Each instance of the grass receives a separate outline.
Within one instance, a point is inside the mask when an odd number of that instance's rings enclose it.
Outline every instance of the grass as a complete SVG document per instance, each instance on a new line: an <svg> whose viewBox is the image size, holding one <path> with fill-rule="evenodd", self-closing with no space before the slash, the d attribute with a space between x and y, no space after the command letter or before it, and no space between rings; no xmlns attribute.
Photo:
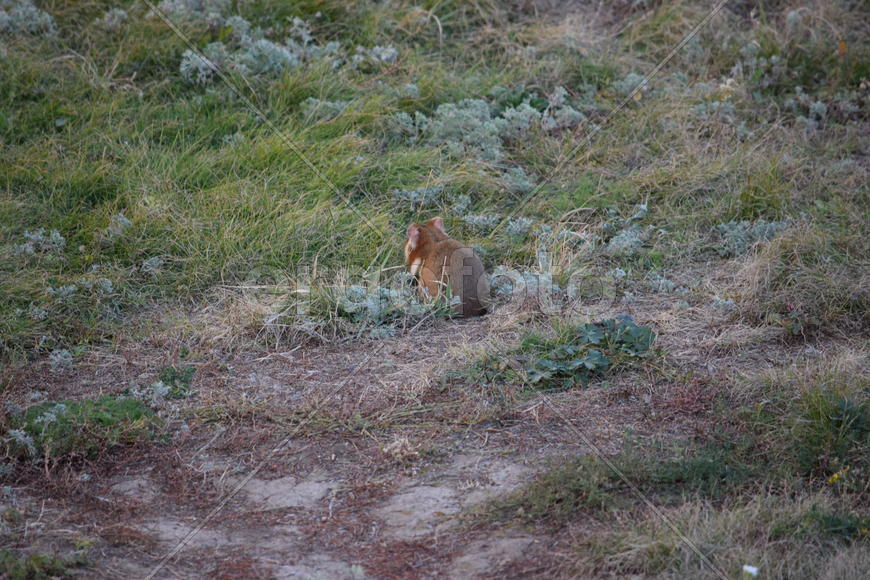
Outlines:
<svg viewBox="0 0 870 580"><path fill-rule="evenodd" d="M298 16L311 31L295 67L227 68L228 81L190 82L180 69L188 45L140 3L121 3L128 16L115 30L100 22L111 3L39 2L56 24L57 34L0 31L0 364L4 399L23 400L14 378L37 365L56 380L87 369L89 351L120 351L177 327L195 346L182 363L155 369L168 393L193 421L295 423L299 408L277 415L265 404L191 397L194 367L240 350L291 350L308 341L349 343L397 337L447 317L443 303L421 303L398 274L406 225L442 215L452 235L478 249L488 270L517 268L546 281L528 301L551 297L561 310L585 301L631 311L634 298L666 295L686 308L656 311L652 329L719 300L708 327L713 343L725 324L767 337L784 328L784 345L766 342L757 349L836 347L798 366L769 353L776 366L768 371L733 361L702 417L720 429L638 440L614 456L613 463L731 576L756 563L770 577L816 577L869 568L865 537L870 413L866 362L870 307L867 139L869 28L852 1L729 3L629 104L612 111L710 9L698 0L622 3L568 17L514 0L375 3L328 0L235 2L210 23L202 14L176 18L177 27L200 49L220 41L233 56L248 50L227 20L240 15L272 43L299 37ZM621 330L574 325L526 303L484 323L523 339L516 350L475 354L421 400L406 394L389 413L376 409L354 416L338 408L315 418L313 430L388 433L391 427L473 425L515 416L518 401L578 385L610 395L598 382L652 352L651 328L625 339ZM606 529L600 538L578 543L571 574L703 577L709 571L670 528L650 514L602 460L585 457L560 465L493 509L498 518L570 526L590 515ZM151 440L161 426L151 409L133 398L84 396L61 403L43 403L4 417L2 436L10 456L58 459L96 456L113 446ZM525 128L503 129L512 107L535 119ZM310 53L338 41L341 62ZM714 280L683 282L680 273L723 272Z"/></svg>
<svg viewBox="0 0 870 580"><path fill-rule="evenodd" d="M755 320L768 320L785 326L793 334L803 335L824 332L854 332L867 327L870 298L867 288L867 274L870 263L866 258L870 249L865 236L848 233L832 233L812 224L797 224L769 244L762 246L744 266L743 279L747 289L743 302L745 314Z"/></svg>
<svg viewBox="0 0 870 580"><path fill-rule="evenodd" d="M97 399L77 401L47 402L29 407L18 416L10 417L6 452L8 456L38 460L55 461L79 457L93 457L112 447L153 439L162 421L150 409L137 399L105 395Z"/></svg>
<svg viewBox="0 0 870 580"><path fill-rule="evenodd" d="M70 558L63 558L35 553L20 556L10 549L1 549L0 554L0 570L3 570L4 576L12 580L39 580L51 578L68 578L77 576L75 568L82 566L86 563L86 559L82 557Z"/></svg>
<svg viewBox="0 0 870 580"><path fill-rule="evenodd" d="M638 574L646 576L714 578L719 576L684 542L684 536L728 576L739 576L744 565L756 566L767 577L811 576L832 578L867 568L869 555L862 543L867 541L859 534L844 538L836 524L828 528L827 517L819 517L818 513L837 513L840 508L836 499L825 493L801 495L799 500L762 492L722 506L701 500L690 501L667 513L669 519L680 532L680 536L660 518L653 515L626 522L619 531L590 538L581 544L587 557L576 561L583 562L572 572L590 574ZM858 517L853 513L847 516L834 516L836 521Z"/></svg>
<svg viewBox="0 0 870 580"><path fill-rule="evenodd" d="M367 3L346 7L330 1L299 5L317 43L398 44L400 59L386 69L328 71L328 63L316 61L283 74L243 79L231 72L233 84L255 90L255 101L271 123L265 126L230 89L218 82L207 90L183 81L177 68L184 43L136 6L119 32L105 32L94 19L102 14L100 5L64 7L57 38L19 35L7 39L8 57L2 62L2 138L8 149L0 168L3 259L4 280L0 286L2 359L20 362L40 353L39 337L50 334L66 347L111 341L125 315L145 305L205 295L216 283L295 281L298 264L367 268L399 261L397 248L406 224L424 214L447 211L458 196L470 195L474 211L510 210L494 181L494 166L444 154L443 147L391 140L386 127L393 112L432 114L437 105L483 96L499 109L529 99L540 107L558 84L569 84L593 122L615 102L614 87L631 69L624 52L655 58L650 46L668 46L693 20L692 3L664 3L648 18L633 22L615 43L599 40L601 57L574 51L568 41L550 46L540 60L512 60L509 68L500 64L517 48L537 41L496 2L471 10L454 6L439 20L444 33L457 39L443 43L418 8L406 2L391 10ZM627 116L614 118L581 157L559 170L541 198L526 209L533 220L554 220L578 208L614 208L649 200L650 223L689 233L716 220L784 217L815 209L793 195L799 168L830 142L850 143L855 118L845 116L784 160L790 118L770 119L776 132L744 144L732 126L753 123L755 112L792 93L780 87L758 95L748 90L719 89L706 93L666 78ZM800 34L782 33L780 18L769 14L755 25L740 24L727 44L705 31L694 60L680 64L690 81L711 66L724 72L741 56L738 43L760 43L762 55L780 54L798 63L798 79L827 79L822 100L854 87L860 78L861 42L852 43L843 62L831 62L815 27L834 26L847 41L855 35L846 11L819 6L816 12L801 12ZM536 132L511 144L503 163L543 176L574 142L568 132ZM486 251L487 264L529 265L536 241L473 230L447 215L455 234ZM469 59L459 50L480 23L499 21L517 33L497 42L490 59ZM449 184L442 207L420 208L388 198L391 191L429 183L434 175ZM40 228L57 229L67 242L61 250L23 257L11 252L25 233ZM90 276L112 281L110 294L79 293L61 304L44 294L49 287L80 285ZM255 25L271 24L276 39L290 24L276 16L287 10L264 1L240 10ZM719 101L734 103L738 118L698 121L690 103ZM304 114L303 102L310 98L350 101L345 111L322 121ZM193 18L178 24L200 45L229 37ZM854 199L860 192L833 193L842 175L822 185L831 201ZM65 49L81 55L70 64L35 56ZM288 135L328 183L312 175L308 163L290 150L281 135ZM657 249L665 261L700 251L697 247ZM113 235L112 217L121 214L131 224ZM420 95L407 98L397 89L412 81ZM657 150L660 142L673 143L668 151Z"/></svg>
<svg viewBox="0 0 870 580"><path fill-rule="evenodd" d="M771 576L817 575L828 566L841 570L847 565L866 566L868 526L866 507L868 431L870 423L866 358L844 353L793 369L768 371L735 384L723 396L721 409L712 411L725 430L694 441L664 442L637 440L606 461L594 455L563 461L518 491L493 501L478 515L489 521L519 520L530 524L558 528L587 517L610 524L605 535L593 537L578 543L577 573L715 577L709 566L690 550L682 537L686 537L728 574L737 572L743 563L759 566ZM651 500L680 531L679 535L647 507Z"/></svg>

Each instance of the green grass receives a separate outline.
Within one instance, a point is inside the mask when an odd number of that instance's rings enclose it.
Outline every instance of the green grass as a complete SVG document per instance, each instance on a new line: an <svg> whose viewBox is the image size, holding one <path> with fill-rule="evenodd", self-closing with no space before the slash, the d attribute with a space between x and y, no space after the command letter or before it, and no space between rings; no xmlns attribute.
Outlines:
<svg viewBox="0 0 870 580"><path fill-rule="evenodd" d="M692 436L638 438L610 459L620 472L672 519L681 534L661 522L601 458L568 459L490 509L491 520L560 527L591 517L604 529L598 537L579 539L565 576L707 577L712 572L682 541L687 536L729 575L739 576L742 564L758 564L766 577L844 577L869 567L866 509L870 424L867 363L870 194L867 163L868 26L853 1L731 3L669 62L637 99L611 116L637 78L650 72L710 9L697 0L613 4L591 28L514 0L390 2L319 0L234 2L229 9L283 43L298 16L308 21L317 44L339 41L349 59L357 47L396 46L400 57L391 63L336 67L326 59L268 76L228 71L229 83L191 84L178 70L188 44L139 3L122 3L130 18L115 32L95 22L115 2L40 2L58 23L56 37L2 33L0 50L0 367L14 371L1 387L14 399L15 367L42 363L55 348L74 352L74 371L87 350L144 342L165 313L207 309L220 332L171 316L206 348L293 348L303 341L381 339L444 317L443 305L382 304L382 293L395 287L407 224L442 215L452 235L479 249L485 265L543 270L561 285L574 276L583 299L602 304L649 289L649 278L706 269L735 279L692 288L685 300L693 308L715 296L734 298L733 328L782 329L792 349L835 339L838 353L767 371L740 367L725 380L705 418L718 427ZM516 413L517 400L577 385L606 390L598 381L650 354L652 334L626 338L618 332L591 341L588 328L549 320L513 351L491 353L447 375L427 409L445 423L497 422ZM116 446L152 440L161 426L151 409L131 398L107 397L41 404L3 418L2 433L9 456L60 460L98 455ZM395 113L434 115L440 105L483 98L497 115L526 101L540 113L560 85L588 121L556 130L535 126L523 135L501 139L498 162L397 134ZM323 430L364 431L419 419L399 407L394 414L319 417ZM65 575L62 562L3 551L0 560L13 576ZM170 397L189 397L198 350L159 373ZM177 24L196 47L233 42L233 30L194 18ZM718 226L742 221L783 224L773 236L729 241ZM472 225L468 216L505 216L532 218L532 228L519 235ZM244 402L195 409L199 420L234 420L266 411ZM393 191L440 185L442 194L429 205L398 201ZM521 167L541 188L530 200L510 189L506 173ZM336 116L324 118L302 106L310 98L348 103ZM618 253L608 243L627 230L636 233L640 246ZM355 284L370 289L365 307L347 299ZM41 230L50 242L55 229L64 243L26 243ZM655 350L654 364L670 356Z"/></svg>
<svg viewBox="0 0 870 580"><path fill-rule="evenodd" d="M13 580L40 580L52 578L72 578L77 576L75 569L85 564L86 560L80 556L71 558L65 557L63 558L35 553L27 555L18 555L10 549L0 549L0 569L6 578Z"/></svg>
<svg viewBox="0 0 870 580"><path fill-rule="evenodd" d="M6 148L0 166L0 242L5 247L0 264L0 347L5 363L40 355L39 337L50 334L67 347L112 341L124 316L148 304L201 299L217 283L293 280L299 264L369 268L374 260L386 265L398 264L402 233L409 222L441 212L458 236L486 251L486 264L527 265L534 261L535 236L517 239L502 233L492 237L464 225L452 211L450 201L469 194L473 213L510 212L515 204L495 179L500 169L475 160L451 157L436 147L392 140L387 120L394 111L431 113L438 104L491 95L497 85L509 89L492 102L497 108L531 98L534 104L560 84L580 96L589 118L599 121L618 98L613 88L629 71L643 71L695 21L701 7L687 2L665 3L630 25L617 40L601 40L593 58L566 42L550 41L537 59L516 58L517 51L537 44L547 27L496 2L438 5L444 39L430 19L410 2L390 7L320 1L302 3L292 10L279 3L259 2L238 8L254 25L272 26L274 39L290 28L289 13L309 19L315 39L352 45L395 44L400 59L385 69L331 71L327 63L317 63L272 77L244 78L231 71L231 82L259 107L271 124L265 126L228 87L217 81L207 89L184 82L177 67L186 45L158 20L146 18L142 7L131 6L128 22L117 32L105 31L95 22L105 5L51 4L60 32L56 38L10 36L0 68L0 136ZM648 224L664 227L672 237L656 243L655 256L624 262L654 268L704 254L704 230L728 219L795 217L800 211L830 222L833 206L853 208L867 198L866 186L849 187L850 173L823 171L810 165L819 150L842 156L858 149L856 117L840 115L837 103L861 80L862 43L855 42L858 26L841 6L803 12L798 32L785 33L785 14L769 10L753 25L726 11L719 19L733 26L729 39L719 26L703 31L697 55L678 64L691 82L724 73L743 58L740 47L758 41L761 57L779 54L798 71L760 92L736 92L719 89L700 97L665 72L641 102L630 106L552 176L553 180L521 214L549 223L571 212L595 226L600 214L574 211L612 209L627 213L634 203L649 202ZM538 132L508 147L504 166L524 166L531 174L548 175L578 143L570 131ZM799 84L829 103L831 120L819 134L795 147L799 128L790 116L771 117L771 107L781 106ZM46 287L80 283L95 267L116 289L109 297L79 296L63 305L45 297ZM12 251L26 231L57 229L68 242L60 253L22 258ZM391 191L434 181L448 183L447 202L437 207L412 207L393 200ZM299 106L308 97L352 102L346 111L325 122L305 117ZM730 100L738 113L734 122L698 120L691 107L699 101ZM511 31L481 54L466 50L484 23L497 23ZM198 46L229 37L194 20L179 24ZM849 45L846 55L837 61L819 31L830 25ZM133 223L119 237L106 235L112 217L120 212ZM279 135L286 135L331 185L322 181ZM396 89L411 81L418 84L419 98L401 97ZM866 227L868 217L852 210L849 225ZM162 266L148 274L141 265L156 258ZM754 134L749 141L734 129L739 122ZM43 318L33 316L34 307L47 311ZM79 54L71 60L51 56Z"/></svg>
<svg viewBox="0 0 870 580"><path fill-rule="evenodd" d="M81 457L94 457L113 447L154 439L162 422L152 411L137 399L105 395L97 399L77 401L47 402L29 407L18 416L9 417L10 432L6 441L7 453L13 457L52 461Z"/></svg>

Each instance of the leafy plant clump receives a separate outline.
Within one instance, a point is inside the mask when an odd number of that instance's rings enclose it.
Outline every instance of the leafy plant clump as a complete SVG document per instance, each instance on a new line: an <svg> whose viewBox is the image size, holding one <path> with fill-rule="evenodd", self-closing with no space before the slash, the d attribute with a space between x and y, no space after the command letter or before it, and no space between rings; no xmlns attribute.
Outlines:
<svg viewBox="0 0 870 580"><path fill-rule="evenodd" d="M105 395L95 400L46 402L30 407L18 416L11 419L11 427L6 436L7 454L21 458L55 458L76 456L93 457L109 447L128 444L153 438L161 422L148 407L137 399Z"/></svg>
<svg viewBox="0 0 870 580"><path fill-rule="evenodd" d="M788 227L789 221L769 221L759 220L754 222L750 221L730 222L717 225L716 228L720 235L721 239L718 251L721 257L731 257L743 255L757 242L770 240Z"/></svg>
<svg viewBox="0 0 870 580"><path fill-rule="evenodd" d="M71 568L83 566L86 562L85 556L77 554L71 557L60 557L35 553L28 555L19 555L9 549L3 548L0 552L0 568L3 572L3 577L12 580L31 580L53 578L63 578L70 577L73 573Z"/></svg>
<svg viewBox="0 0 870 580"><path fill-rule="evenodd" d="M191 366L168 366L159 374L159 379L168 389L166 397L175 399L187 397L191 392L191 384L196 368Z"/></svg>
<svg viewBox="0 0 870 580"><path fill-rule="evenodd" d="M648 355L655 339L655 334L649 327L636 324L629 315L622 316L600 322L558 327L554 337L545 337L536 333L527 336L517 349L504 353L490 354L460 372L448 374L448 378L465 378L464 382L483 382L496 388L507 383L518 382L539 390L565 389L588 384L590 380L603 375L618 366Z"/></svg>
<svg viewBox="0 0 870 580"><path fill-rule="evenodd" d="M0 35L8 35L15 36L27 34L53 36L58 32L52 16L36 7L31 0L0 0Z"/></svg>
<svg viewBox="0 0 870 580"><path fill-rule="evenodd" d="M567 90L558 86L546 100L531 94L518 105L501 109L498 105L493 105L482 99L465 99L459 102L441 104L429 117L418 110L413 116L403 112L396 114L392 120L395 133L412 143L420 141L428 144L445 146L450 153L456 156L472 155L484 161L499 162L504 156L503 147L506 143L524 138L534 128L549 131L571 127L586 121L586 116L572 107L569 101Z"/></svg>
<svg viewBox="0 0 870 580"><path fill-rule="evenodd" d="M607 371L620 361L642 356L649 351L655 339L655 334L649 327L636 324L630 316L624 315L616 319L611 319L598 323L587 323L564 331L551 340L535 335L528 337L519 348L529 354L531 361L524 366L529 383L540 388L567 388L586 383L593 377Z"/></svg>
<svg viewBox="0 0 870 580"><path fill-rule="evenodd" d="M392 46L358 47L352 56L343 51L339 42L333 41L321 45L316 42L311 32L309 23L299 18L293 19L289 37L284 44L266 38L266 32L239 16L222 17L223 8L217 7L215 11L206 13L184 10L172 13L176 17L206 21L210 26L221 27L227 32L223 35L227 42L220 41L209 43L200 53L192 50L185 50L179 69L182 76L187 82L203 85L211 83L219 72L232 70L248 76L275 76L308 63L325 60L334 70L346 64L353 70L373 71L398 59L398 50ZM329 103L335 108L339 104Z"/></svg>
<svg viewBox="0 0 870 580"><path fill-rule="evenodd" d="M458 302L458 297L450 297L449 289L436 299L425 299L414 286L415 281L411 275L403 272L393 276L382 285L369 285L340 283L332 286L321 286L313 290L303 303L296 304L284 310L284 315L274 321L322 337L330 333L335 337L355 337L384 338L396 335L400 328L415 325L426 319L450 317L452 305Z"/></svg>

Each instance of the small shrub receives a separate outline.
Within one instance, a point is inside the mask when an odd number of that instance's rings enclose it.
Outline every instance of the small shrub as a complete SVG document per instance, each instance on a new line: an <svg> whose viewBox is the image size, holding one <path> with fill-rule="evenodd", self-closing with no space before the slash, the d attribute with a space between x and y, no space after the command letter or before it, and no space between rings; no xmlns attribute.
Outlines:
<svg viewBox="0 0 870 580"><path fill-rule="evenodd" d="M60 557L35 553L27 555L17 554L12 550L5 548L0 550L0 570L5 578L12 580L39 580L51 578L65 578L77 576L71 568L83 566L86 562L86 558L82 555L77 555L70 557Z"/></svg>
<svg viewBox="0 0 870 580"><path fill-rule="evenodd" d="M447 291L435 299L428 299L420 295L415 286L416 281L409 273L401 272L377 286L339 283L329 286L315 286L302 303L293 304L283 310L281 315L270 319L269 324L277 324L322 338L329 334L335 337L366 336L372 338L383 338L395 335L400 328L418 323L424 320L451 317L453 300Z"/></svg>
<svg viewBox="0 0 870 580"><path fill-rule="evenodd" d="M168 389L166 397L175 399L187 397L191 392L191 383L196 370L193 366L167 366L160 372L159 379Z"/></svg>
<svg viewBox="0 0 870 580"><path fill-rule="evenodd" d="M31 0L1 0L0 5L0 35L5 34L14 36L27 34L32 35L45 35L52 36L57 33L55 22L52 16L36 7Z"/></svg>
<svg viewBox="0 0 870 580"><path fill-rule="evenodd" d="M105 13L103 17L95 19L95 24L110 32L115 32L119 30L128 19L128 15L125 10L118 8L112 8Z"/></svg>
<svg viewBox="0 0 870 580"><path fill-rule="evenodd" d="M62 235L56 230L51 230L48 234L44 228L32 232L28 231L23 235L26 241L15 246L15 251L20 255L33 255L47 253L60 252L66 246L66 241Z"/></svg>
<svg viewBox="0 0 870 580"><path fill-rule="evenodd" d="M22 458L51 458L56 459L67 456L94 456L108 447L132 443L152 438L160 422L151 410L138 400L107 395L95 400L69 401L56 403L46 402L28 408L20 417L12 417L10 430L6 439L7 451L10 455Z"/></svg>
<svg viewBox="0 0 870 580"><path fill-rule="evenodd" d="M770 240L788 227L789 221L769 221L759 220L754 222L748 221L730 222L717 225L716 229L721 237L717 250L720 256L725 257L740 256L748 252L751 247L757 243Z"/></svg>
<svg viewBox="0 0 870 580"><path fill-rule="evenodd" d="M576 125L586 120L585 115L573 108L569 102L567 91L562 87L557 87L549 98L543 101L547 104L542 111L532 105L534 101L530 96L516 106L504 107L505 101L494 106L482 99L466 99L456 103L446 103L439 105L432 115L428 116L418 111L412 116L404 112L393 115L392 129L398 136L413 142L421 139L432 145L442 145L455 156L472 155L484 161L499 162L504 155L503 148L506 142L524 139L536 126L548 132ZM524 182L523 175L515 175L513 181Z"/></svg>

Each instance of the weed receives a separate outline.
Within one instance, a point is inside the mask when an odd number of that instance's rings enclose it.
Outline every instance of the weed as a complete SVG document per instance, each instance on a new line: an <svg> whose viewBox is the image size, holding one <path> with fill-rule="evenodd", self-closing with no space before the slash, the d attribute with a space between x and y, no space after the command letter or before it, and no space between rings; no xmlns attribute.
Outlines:
<svg viewBox="0 0 870 580"><path fill-rule="evenodd" d="M764 454L770 465L777 465L779 470L810 479L817 485L827 485L844 492L861 492L864 488L868 471L867 450L870 445L870 379L862 361L847 357L832 358L826 357L800 367L764 373L736 389L736 396L745 398L747 390L764 403L738 406L736 413L747 421L759 442L763 441Z"/></svg>
<svg viewBox="0 0 870 580"><path fill-rule="evenodd" d="M39 580L51 578L70 578L78 575L74 569L86 565L87 559L82 555L77 555L70 557L60 557L35 553L27 554L18 554L7 548L2 548L0 552L0 568L3 572L4 576L10 580Z"/></svg>
<svg viewBox="0 0 870 580"><path fill-rule="evenodd" d="M3 0L0 4L0 34L17 35L27 34L32 35L55 35L57 31L55 22L52 16L36 7L31 0Z"/></svg>
<svg viewBox="0 0 870 580"><path fill-rule="evenodd" d="M10 420L12 428L7 434L7 452L14 457L40 459L58 459L77 456L95 456L110 447L151 439L155 435L160 423L151 410L135 399L106 395L94 400L90 400L40 403L25 410L23 414Z"/></svg>
<svg viewBox="0 0 870 580"><path fill-rule="evenodd" d="M163 369L159 375L159 379L168 389L166 397L177 399L189 396L191 392L191 383L196 370L193 366L168 366Z"/></svg>
<svg viewBox="0 0 870 580"><path fill-rule="evenodd" d="M537 335L526 336L518 351L531 360L525 367L526 378L530 384L539 388L569 388L578 384L586 384L591 378L607 371L615 364L623 363L631 358L643 356L651 347L656 336L649 327L637 325L628 315L622 318L558 329L556 337L550 340Z"/></svg>
<svg viewBox="0 0 870 580"><path fill-rule="evenodd" d="M732 221L727 223L717 225L717 229L721 237L720 245L717 249L720 256L725 257L741 256L756 244L765 241L769 241L789 226L788 222L783 221L777 222L769 222L760 220L755 222L746 221L736 222Z"/></svg>

